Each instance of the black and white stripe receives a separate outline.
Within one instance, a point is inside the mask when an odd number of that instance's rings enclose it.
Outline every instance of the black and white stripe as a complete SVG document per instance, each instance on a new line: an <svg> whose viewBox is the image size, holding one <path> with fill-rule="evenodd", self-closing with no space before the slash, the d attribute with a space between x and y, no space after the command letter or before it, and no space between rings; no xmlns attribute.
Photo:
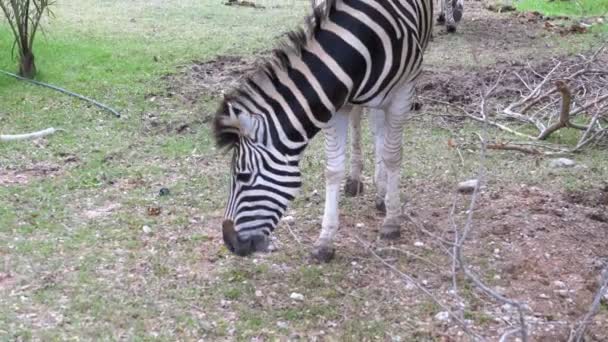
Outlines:
<svg viewBox="0 0 608 342"><path fill-rule="evenodd" d="M321 130L331 131L335 114L354 105L376 108L389 108L406 84L412 84L420 73L424 51L430 39L432 27L432 0L327 0L324 6L318 6L308 29L288 34L288 43L275 51L272 58L257 72L246 80L231 94L226 97L215 117L214 130L218 146L234 148L230 194L225 214L226 219L233 222L240 243L257 234L269 235L276 226L289 203L296 195L301 185L301 178L298 163L308 142Z"/></svg>

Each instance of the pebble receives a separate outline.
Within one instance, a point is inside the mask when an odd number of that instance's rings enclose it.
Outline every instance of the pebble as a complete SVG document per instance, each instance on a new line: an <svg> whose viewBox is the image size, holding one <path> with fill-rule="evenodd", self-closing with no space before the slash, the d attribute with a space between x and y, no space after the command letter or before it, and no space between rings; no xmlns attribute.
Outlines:
<svg viewBox="0 0 608 342"><path fill-rule="evenodd" d="M539 293L539 298L543 299L547 299L551 298L547 295L543 293L541 293L540 295Z"/></svg>
<svg viewBox="0 0 608 342"><path fill-rule="evenodd" d="M142 227L142 231L146 234L150 234L152 233L152 229L149 226L145 225Z"/></svg>
<svg viewBox="0 0 608 342"><path fill-rule="evenodd" d="M283 219L284 222L288 224L291 224L295 222L295 218L293 216L289 215L290 216L285 216Z"/></svg>
<svg viewBox="0 0 608 342"><path fill-rule="evenodd" d="M557 280L553 282L554 286L558 288L566 288L566 284L564 282Z"/></svg>
<svg viewBox="0 0 608 342"><path fill-rule="evenodd" d="M470 180L464 181L459 183L457 188L458 192L466 194L474 192L475 189L478 185L479 181L476 179L472 179Z"/></svg>
<svg viewBox="0 0 608 342"><path fill-rule="evenodd" d="M365 226L365 224L363 223L357 223L356 226L356 228L364 228Z"/></svg>
<svg viewBox="0 0 608 342"><path fill-rule="evenodd" d="M255 292L255 296L257 297L261 297L263 296L263 292L260 290L256 290Z"/></svg>
<svg viewBox="0 0 608 342"><path fill-rule="evenodd" d="M414 246L419 247L423 247L424 245L424 243L420 241L416 241L414 244Z"/></svg>
<svg viewBox="0 0 608 342"><path fill-rule="evenodd" d="M290 298L297 301L303 301L304 299L304 295L299 293L294 292L290 294Z"/></svg>
<svg viewBox="0 0 608 342"><path fill-rule="evenodd" d="M573 167L577 164L576 163L575 161L567 158L559 158L555 159L552 159L549 163L549 167L554 168L568 168Z"/></svg>
<svg viewBox="0 0 608 342"><path fill-rule="evenodd" d="M283 321L278 321L277 324L278 327L282 329L287 329L288 327L288 323Z"/></svg>
<svg viewBox="0 0 608 342"><path fill-rule="evenodd" d="M449 320L449 313L447 311L443 311L438 313L433 317L437 320L440 321L444 321L444 322Z"/></svg>
<svg viewBox="0 0 608 342"><path fill-rule="evenodd" d="M566 298L569 296L569 291L564 289L560 289L562 290L558 290L554 291L561 297Z"/></svg>

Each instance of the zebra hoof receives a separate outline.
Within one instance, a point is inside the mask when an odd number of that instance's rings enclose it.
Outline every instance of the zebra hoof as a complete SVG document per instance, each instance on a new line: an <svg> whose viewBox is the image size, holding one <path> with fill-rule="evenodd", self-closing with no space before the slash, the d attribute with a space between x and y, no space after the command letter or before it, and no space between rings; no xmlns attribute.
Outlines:
<svg viewBox="0 0 608 342"><path fill-rule="evenodd" d="M380 199L376 199L375 206L378 211L384 214L386 214L386 206L384 200Z"/></svg>
<svg viewBox="0 0 608 342"><path fill-rule="evenodd" d="M439 25L443 25L445 22L445 16L444 14L440 14L437 18L437 24Z"/></svg>
<svg viewBox="0 0 608 342"><path fill-rule="evenodd" d="M456 25L452 25L448 24L446 27L447 32L450 33L455 33L457 28Z"/></svg>
<svg viewBox="0 0 608 342"><path fill-rule="evenodd" d="M350 197L354 197L359 195L363 193L364 186L362 182L358 180L348 178L346 181L344 189L345 191L346 196Z"/></svg>
<svg viewBox="0 0 608 342"><path fill-rule="evenodd" d="M335 253L335 248L333 247L319 246L315 246L311 252L310 256L312 261L316 263L327 263L331 261L334 257Z"/></svg>
<svg viewBox="0 0 608 342"><path fill-rule="evenodd" d="M381 229L381 238L387 240L395 240L399 238L400 238L400 227L399 225L387 224L388 225L383 225Z"/></svg>

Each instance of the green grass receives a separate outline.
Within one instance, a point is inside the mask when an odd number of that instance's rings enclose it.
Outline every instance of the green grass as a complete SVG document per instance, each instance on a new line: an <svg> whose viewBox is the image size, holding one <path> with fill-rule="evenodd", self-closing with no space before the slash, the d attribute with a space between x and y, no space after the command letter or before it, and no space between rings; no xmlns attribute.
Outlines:
<svg viewBox="0 0 608 342"><path fill-rule="evenodd" d="M516 8L520 11L537 11L545 15L552 16L604 16L608 15L608 1L604 0L570 0L566 1L528 0L520 0L515 2Z"/></svg>

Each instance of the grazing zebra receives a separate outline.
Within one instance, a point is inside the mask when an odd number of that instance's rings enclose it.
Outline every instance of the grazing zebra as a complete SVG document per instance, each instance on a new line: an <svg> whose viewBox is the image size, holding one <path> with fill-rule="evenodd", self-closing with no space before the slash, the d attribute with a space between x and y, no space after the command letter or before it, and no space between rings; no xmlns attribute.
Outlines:
<svg viewBox="0 0 608 342"><path fill-rule="evenodd" d="M457 25L460 21L462 17L464 9L464 0L438 0L439 2L440 12L437 19L437 24L446 24L446 30L451 33L456 31Z"/></svg>
<svg viewBox="0 0 608 342"><path fill-rule="evenodd" d="M311 255L319 261L328 261L333 255L333 240L339 224L338 208L340 184L344 177L346 141L350 115L355 129L355 141L359 140L358 126L362 107L369 107L375 140L377 206L385 208L386 216L381 227L381 237L391 239L400 236L401 208L399 191L402 155L403 127L408 117L416 80L420 73L423 55L431 35L433 16L433 0L327 0L325 8L315 10L314 19L307 22L313 27L288 34L289 41L275 52L265 65L224 98L214 120L214 133L218 147L233 148L232 171L229 197L222 226L224 242L231 251L241 256L268 249L268 238L301 186L299 163L309 142L320 130L324 131L326 157L326 194L322 230ZM360 175L359 163L355 162L351 174ZM360 181L354 179L349 182L358 190Z"/></svg>

